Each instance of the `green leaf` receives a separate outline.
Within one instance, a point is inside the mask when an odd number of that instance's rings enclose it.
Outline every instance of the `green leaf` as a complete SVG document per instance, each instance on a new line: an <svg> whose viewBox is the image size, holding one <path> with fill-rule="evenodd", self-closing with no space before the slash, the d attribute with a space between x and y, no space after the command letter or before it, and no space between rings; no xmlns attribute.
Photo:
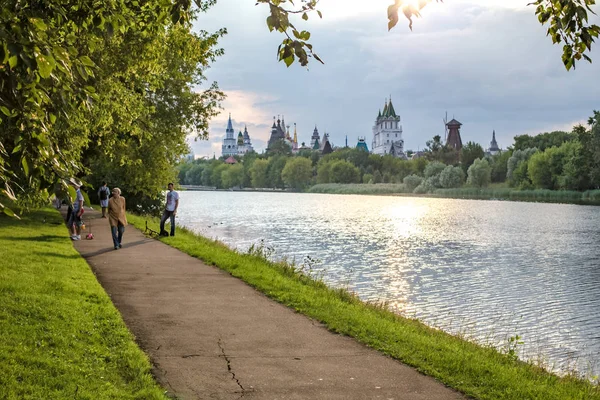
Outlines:
<svg viewBox="0 0 600 400"><path fill-rule="evenodd" d="M43 20L42 20L38 18L30 18L30 22L39 30L42 31L46 31L47 29L47 27Z"/></svg>
<svg viewBox="0 0 600 400"><path fill-rule="evenodd" d="M6 207L2 205L2 210L7 216L12 217L19 219L21 218L16 214L11 209Z"/></svg>
<svg viewBox="0 0 600 400"><path fill-rule="evenodd" d="M3 106L0 106L0 109L5 115L10 117L11 116L11 112L10 111L7 107Z"/></svg>
<svg viewBox="0 0 600 400"><path fill-rule="evenodd" d="M18 59L16 55L9 57L9 65L11 69L15 68L17 64Z"/></svg>
<svg viewBox="0 0 600 400"><path fill-rule="evenodd" d="M36 60L38 65L38 69L39 75L43 78L49 78L52 72L56 65L54 58L50 55L38 54Z"/></svg>
<svg viewBox="0 0 600 400"><path fill-rule="evenodd" d="M22 160L22 164L25 175L25 176L29 176L29 166L27 161L25 157L23 157Z"/></svg>
<svg viewBox="0 0 600 400"><path fill-rule="evenodd" d="M84 55L78 59L82 62L83 65L93 67L95 66L95 64L89 57Z"/></svg>

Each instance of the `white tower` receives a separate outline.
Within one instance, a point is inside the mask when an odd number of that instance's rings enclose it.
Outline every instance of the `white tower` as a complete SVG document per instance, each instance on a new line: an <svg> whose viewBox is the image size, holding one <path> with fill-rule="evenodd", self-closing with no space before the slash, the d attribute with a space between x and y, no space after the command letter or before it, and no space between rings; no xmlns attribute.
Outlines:
<svg viewBox="0 0 600 400"><path fill-rule="evenodd" d="M232 125L231 114L229 116L228 125L226 131L226 136L223 140L222 151L222 156L226 157L238 154L237 143L237 139L235 136L234 130Z"/></svg>
<svg viewBox="0 0 600 400"><path fill-rule="evenodd" d="M371 149L373 154L386 155L391 153L397 157L406 158L404 151L404 141L402 137L402 127L400 123L401 119L395 112L391 98L388 103L387 99L383 111L383 113L380 111L373 127L373 137Z"/></svg>

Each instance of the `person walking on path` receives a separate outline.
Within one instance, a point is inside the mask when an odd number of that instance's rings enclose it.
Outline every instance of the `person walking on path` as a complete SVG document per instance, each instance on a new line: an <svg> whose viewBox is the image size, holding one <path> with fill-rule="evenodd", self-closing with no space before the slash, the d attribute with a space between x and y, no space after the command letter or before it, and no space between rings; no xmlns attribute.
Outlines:
<svg viewBox="0 0 600 400"><path fill-rule="evenodd" d="M166 200L166 206L161 219L160 224L160 232L162 235L164 231L164 226L167 219L170 218L170 222L171 226L170 231L170 236L175 236L175 218L177 210L179 203L179 194L172 188L174 187L173 183L169 183L168 188L169 192L167 193Z"/></svg>
<svg viewBox="0 0 600 400"><path fill-rule="evenodd" d="M112 192L112 196L108 201L108 217L111 230L114 248L116 250L122 247L122 239L127 222L125 210L126 206L126 201L124 197L121 197L121 190L118 188L113 188Z"/></svg>
<svg viewBox="0 0 600 400"><path fill-rule="evenodd" d="M84 203L84 199L80 189L80 185L73 181L71 183L76 190L76 195L73 204L73 210L68 221L68 225L70 230L72 234L71 239L76 241L81 239L81 231L82 221L81 217L84 211L83 207Z"/></svg>
<svg viewBox="0 0 600 400"><path fill-rule="evenodd" d="M99 188L98 192L98 196L102 210L102 218L107 218L106 215L106 210L108 206L108 202L110 195L110 191L108 187L106 182L102 182L102 186Z"/></svg>

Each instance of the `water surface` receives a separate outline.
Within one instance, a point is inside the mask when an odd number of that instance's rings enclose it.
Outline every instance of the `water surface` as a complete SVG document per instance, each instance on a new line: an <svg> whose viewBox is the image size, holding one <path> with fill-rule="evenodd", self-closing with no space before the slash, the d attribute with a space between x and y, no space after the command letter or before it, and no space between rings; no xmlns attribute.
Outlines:
<svg viewBox="0 0 600 400"><path fill-rule="evenodd" d="M541 361L550 369L558 372L576 369L590 376L600 373L600 207L514 202L374 196L238 192L182 192L179 213L180 223L206 236L218 239L243 251L263 240L266 246L274 248L276 257L286 257L300 264L309 256L317 260L304 263L332 286L345 287L356 292L363 300L386 301L399 313L415 317L430 325L487 344L507 349L509 337L519 335L525 343L517 348L522 358Z"/></svg>

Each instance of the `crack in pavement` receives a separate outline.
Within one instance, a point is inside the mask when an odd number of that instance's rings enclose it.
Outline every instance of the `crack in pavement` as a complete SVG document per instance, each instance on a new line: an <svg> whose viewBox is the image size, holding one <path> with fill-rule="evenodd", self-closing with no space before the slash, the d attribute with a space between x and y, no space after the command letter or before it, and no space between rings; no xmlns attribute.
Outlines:
<svg viewBox="0 0 600 400"><path fill-rule="evenodd" d="M231 361L230 359L227 355L225 351L224 344L222 338L218 338L218 345L222 353L222 357L226 360L228 372L232 375L232 378L242 390L242 395L241 393L240 399L243 398L246 393L246 389L245 389L237 378L231 366Z"/></svg>

